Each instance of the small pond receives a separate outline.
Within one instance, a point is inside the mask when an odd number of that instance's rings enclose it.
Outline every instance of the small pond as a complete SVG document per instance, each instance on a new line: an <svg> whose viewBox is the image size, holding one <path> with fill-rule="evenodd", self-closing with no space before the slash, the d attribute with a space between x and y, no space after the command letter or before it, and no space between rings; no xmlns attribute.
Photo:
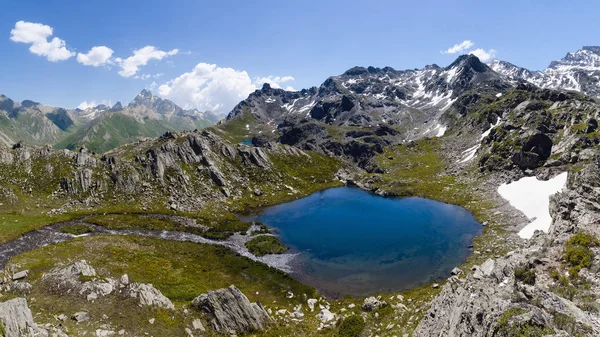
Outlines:
<svg viewBox="0 0 600 337"><path fill-rule="evenodd" d="M481 233L482 227L468 211L460 207L422 198L384 198L350 186L324 190L301 199L267 208L255 216L257 220L277 229L282 242L298 254L293 263L293 276L300 281L317 288L325 295L336 297L347 295L364 296L382 292L400 291L449 277L452 269L464 262L470 253L469 247L473 239Z"/></svg>

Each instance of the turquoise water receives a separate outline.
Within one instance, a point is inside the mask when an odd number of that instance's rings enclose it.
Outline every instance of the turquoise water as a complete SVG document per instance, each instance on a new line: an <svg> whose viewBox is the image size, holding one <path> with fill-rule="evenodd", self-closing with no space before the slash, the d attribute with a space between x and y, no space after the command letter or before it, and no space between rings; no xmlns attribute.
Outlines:
<svg viewBox="0 0 600 337"><path fill-rule="evenodd" d="M252 140L250 139L244 139L240 141L241 144L248 145L252 145Z"/></svg>
<svg viewBox="0 0 600 337"><path fill-rule="evenodd" d="M482 227L467 210L456 206L421 198L384 198L350 186L325 190L295 201L267 208L258 215L257 220L277 229L283 243L299 254L293 264L293 275L302 282L314 286L326 295L337 297L346 295L364 296L382 292L401 291L433 281L449 277L451 269L465 261L470 253L469 247L474 237L480 234Z"/></svg>

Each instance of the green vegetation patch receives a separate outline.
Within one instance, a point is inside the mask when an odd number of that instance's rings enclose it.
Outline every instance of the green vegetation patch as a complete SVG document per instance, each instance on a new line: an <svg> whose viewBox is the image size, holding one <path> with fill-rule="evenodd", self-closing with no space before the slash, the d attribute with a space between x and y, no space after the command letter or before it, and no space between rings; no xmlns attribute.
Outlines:
<svg viewBox="0 0 600 337"><path fill-rule="evenodd" d="M510 324L511 319L529 312L527 310L517 307L513 307L504 312L499 319L494 330L494 336L517 337L540 337L551 334L555 332L552 328L545 326L541 326L533 324L529 321L519 325L515 324Z"/></svg>
<svg viewBox="0 0 600 337"><path fill-rule="evenodd" d="M93 232L94 230L93 228L84 224L73 224L75 225L70 225L62 227L60 230L62 233L66 233L74 235L81 235Z"/></svg>
<svg viewBox="0 0 600 337"><path fill-rule="evenodd" d="M381 188L391 195L402 196L419 196L469 208L476 216L482 211L492 206L473 193L473 188L465 183L459 181L453 176L444 172L447 164L441 154L441 142L437 137L420 141L413 145L401 145L387 148L385 152L375 158L376 162L386 173L379 175L371 175L374 185Z"/></svg>
<svg viewBox="0 0 600 337"><path fill-rule="evenodd" d="M353 315L344 319L341 323L339 327L339 337L359 337L365 327L365 323L363 318L357 315Z"/></svg>
<svg viewBox="0 0 600 337"><path fill-rule="evenodd" d="M30 269L30 279L34 280L38 279L60 262L86 260L101 273L101 277L117 278L126 273L133 282L151 283L172 301L186 304L202 293L234 284L252 300L260 300L264 303L279 302L286 302L285 294L289 291L298 294L317 295L315 290L296 281L283 272L241 256L226 247L214 245L171 241L146 237L107 235L96 235L76 238L69 241L48 246L22 254L11 259L8 264L19 264L24 269ZM38 295L35 302L43 301ZM260 296L256 296L256 292L260 292Z"/></svg>
<svg viewBox="0 0 600 337"><path fill-rule="evenodd" d="M215 240L224 240L228 238L237 232L243 234L247 232L251 225L250 223L246 223L238 220L227 219L219 222L217 226L211 227L200 235L204 236L203 237Z"/></svg>
<svg viewBox="0 0 600 337"><path fill-rule="evenodd" d="M598 246L599 242L597 238L590 234L584 233L578 233L574 235L566 242L564 254L564 259L570 267L569 272L570 276L576 279L581 268L587 268L591 267L594 257L594 253L589 247Z"/></svg>
<svg viewBox="0 0 600 337"><path fill-rule="evenodd" d="M99 215L88 218L86 221L93 224L104 227L111 230L125 230L129 229L150 230L162 230L187 232L195 234L203 234L203 227L198 227L186 226L175 220L169 218L156 216L146 216L134 214L111 214L109 215Z"/></svg>
<svg viewBox="0 0 600 337"><path fill-rule="evenodd" d="M534 269L529 266L525 265L527 266L522 266L515 269L514 272L515 277L515 281L519 281L530 285L535 285L536 277L536 273Z"/></svg>
<svg viewBox="0 0 600 337"><path fill-rule="evenodd" d="M255 222L255 225L259 226L259 229L257 230L252 231L251 234L252 236L262 234L270 234L271 232L268 227L264 224L260 222Z"/></svg>
<svg viewBox="0 0 600 337"><path fill-rule="evenodd" d="M280 254L286 251L288 248L283 245L278 238L274 236L265 235L261 235L256 237L245 243L245 245L251 253L257 256L263 256L269 254Z"/></svg>
<svg viewBox="0 0 600 337"><path fill-rule="evenodd" d="M69 215L60 215L52 217L44 215L24 215L13 213L9 214L0 214L0 228L2 229L0 232L0 243L4 243L18 238L24 234L61 221L68 220L73 216Z"/></svg>
<svg viewBox="0 0 600 337"><path fill-rule="evenodd" d="M235 285L252 301L258 301L270 307L292 307L305 302L304 298L319 298L315 289L299 283L283 272L242 256L223 246L173 241L144 237L109 235L95 235L75 238L69 241L51 245L16 256L9 261L9 265L19 264L22 268L30 270L29 281L33 286L30 296L36 299L28 304L40 321L54 321L54 315L63 313L69 316L78 311L89 311L90 324L78 324L72 320L62 322L71 335L92 335L97 327L107 322L119 329L125 329L128 334L162 336L184 336L186 327L190 326L193 319L202 317L201 313L191 310L187 318L183 313L183 307L187 307L194 298L208 291ZM116 298L117 294L105 296L90 303L83 295L50 292L39 284L41 277L59 263L66 263L86 259L96 270L100 279L117 278L126 273L132 282L151 283L175 304L175 311L151 307L139 307L136 300L123 297ZM293 299L285 298L288 291L298 294ZM154 324L147 323L150 318L156 318ZM82 277L82 282L94 279Z"/></svg>

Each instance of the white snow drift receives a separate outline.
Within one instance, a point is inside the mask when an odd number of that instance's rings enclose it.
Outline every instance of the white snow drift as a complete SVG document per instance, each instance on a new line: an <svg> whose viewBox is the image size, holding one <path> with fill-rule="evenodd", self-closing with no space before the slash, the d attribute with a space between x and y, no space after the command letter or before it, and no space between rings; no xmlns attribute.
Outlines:
<svg viewBox="0 0 600 337"><path fill-rule="evenodd" d="M519 236L526 239L530 239L536 230L541 230L545 232L549 230L552 220L549 210L549 197L554 194L560 191L565 187L567 180L567 171L547 181L541 181L534 177L525 177L509 184L503 184L498 187L498 193L514 207L523 212L528 219L533 220L524 228L519 232Z"/></svg>

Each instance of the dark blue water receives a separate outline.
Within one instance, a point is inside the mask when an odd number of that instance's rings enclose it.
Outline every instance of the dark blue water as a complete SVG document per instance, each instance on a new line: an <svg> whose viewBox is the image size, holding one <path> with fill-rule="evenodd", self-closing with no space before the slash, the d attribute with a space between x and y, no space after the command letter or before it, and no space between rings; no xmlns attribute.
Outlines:
<svg viewBox="0 0 600 337"><path fill-rule="evenodd" d="M384 198L356 188L342 187L321 191L302 199L268 208L258 215L258 220L278 229L282 242L301 254L294 264L294 276L301 281L315 287L325 294L331 296L364 296L382 292L391 292L404 290L436 280L447 278L452 268L463 263L470 253L469 246L475 236L480 235L482 227L467 210L456 206L421 198Z"/></svg>

